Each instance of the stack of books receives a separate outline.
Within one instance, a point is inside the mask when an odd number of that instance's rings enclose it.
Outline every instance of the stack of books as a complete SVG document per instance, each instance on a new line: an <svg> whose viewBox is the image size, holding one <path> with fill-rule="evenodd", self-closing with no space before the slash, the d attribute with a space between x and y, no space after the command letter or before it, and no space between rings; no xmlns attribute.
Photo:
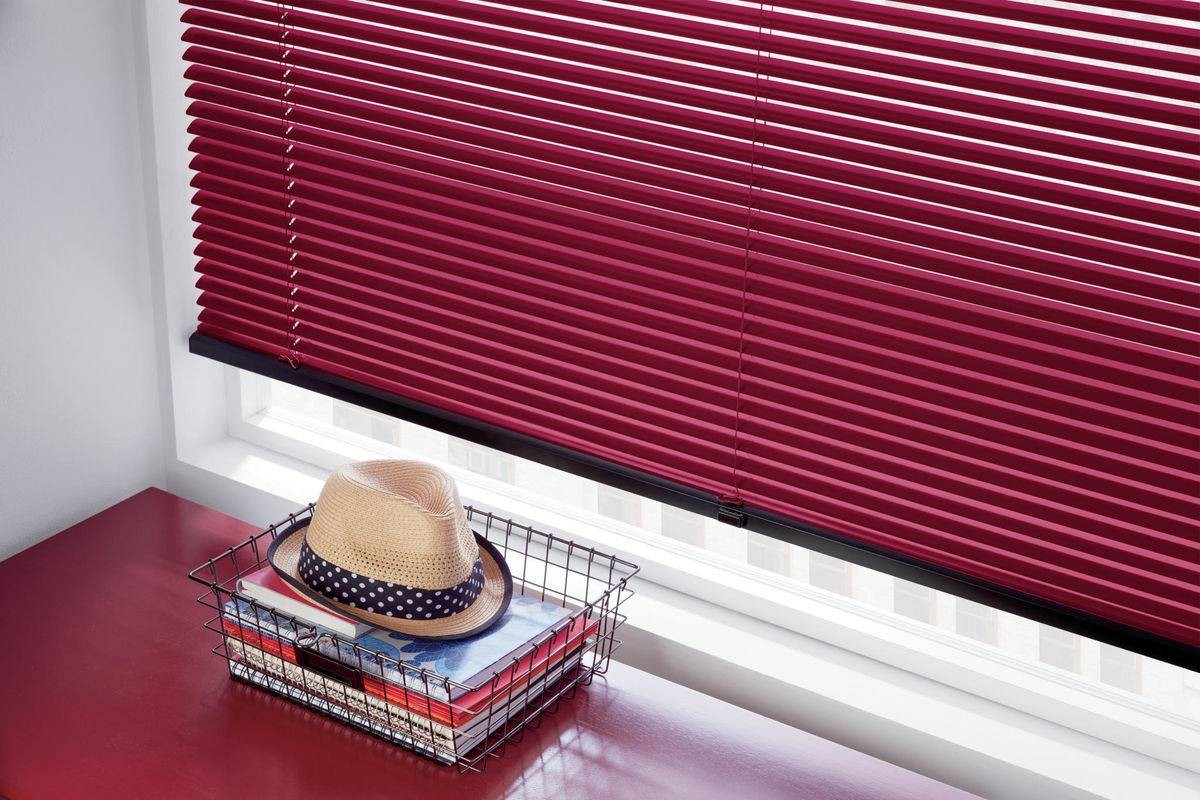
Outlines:
<svg viewBox="0 0 1200 800"><path fill-rule="evenodd" d="M222 620L232 673L239 678L417 750L445 763L454 763L482 744L489 733L498 732L549 688L576 668L596 632L597 622L555 603L516 592L505 614L484 633L457 641L424 640L381 629L335 614L291 590L269 566L238 581L238 593L257 602L253 605L235 597L224 605Z"/></svg>

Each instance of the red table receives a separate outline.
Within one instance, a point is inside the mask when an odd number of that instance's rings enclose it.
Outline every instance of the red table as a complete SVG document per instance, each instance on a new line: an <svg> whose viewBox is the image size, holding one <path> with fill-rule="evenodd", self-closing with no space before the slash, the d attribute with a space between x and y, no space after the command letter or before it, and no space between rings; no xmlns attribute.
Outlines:
<svg viewBox="0 0 1200 800"><path fill-rule="evenodd" d="M253 532L253 526L158 490L149 489L0 563L0 613L4 642L0 647L0 795L12 800L98 798L413 798L664 799L963 800L970 796L923 777L620 664L575 697L480 774L462 775L229 679L222 662L208 652L216 638L201 626L206 610L193 601L201 588L184 577L189 569Z"/></svg>

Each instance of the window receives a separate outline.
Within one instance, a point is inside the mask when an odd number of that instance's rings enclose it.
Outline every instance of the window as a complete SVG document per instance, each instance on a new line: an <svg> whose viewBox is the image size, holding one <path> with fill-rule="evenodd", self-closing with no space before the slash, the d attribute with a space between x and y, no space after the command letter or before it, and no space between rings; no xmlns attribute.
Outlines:
<svg viewBox="0 0 1200 800"><path fill-rule="evenodd" d="M747 562L752 565L768 571L782 575L791 575L791 570L789 545L784 542L750 532L748 536L747 548Z"/></svg>
<svg viewBox="0 0 1200 800"><path fill-rule="evenodd" d="M629 492L597 483L597 510L601 515L635 526L640 526L642 522L642 498Z"/></svg>
<svg viewBox="0 0 1200 800"><path fill-rule="evenodd" d="M1074 634L1062 631L1047 625L1039 625L1039 660L1043 663L1065 670L1078 673L1081 667L1081 638Z"/></svg>
<svg viewBox="0 0 1200 800"><path fill-rule="evenodd" d="M955 629L959 634L990 645L996 645L999 639L998 632L998 614L997 610L963 598L956 598L956 608Z"/></svg>
<svg viewBox="0 0 1200 800"><path fill-rule="evenodd" d="M337 401L333 405L333 424L338 427L376 439L398 445L400 444L400 426L399 421L381 414L363 409L348 403Z"/></svg>
<svg viewBox="0 0 1200 800"><path fill-rule="evenodd" d="M703 517L669 505L661 505L661 532L666 537L698 547L703 548L706 542L706 521Z"/></svg>
<svg viewBox="0 0 1200 800"><path fill-rule="evenodd" d="M849 563L818 552L812 552L809 556L809 582L812 586L836 593L848 596L852 595L852 582L853 566Z"/></svg>
<svg viewBox="0 0 1200 800"><path fill-rule="evenodd" d="M932 625L936 620L936 599L934 590L902 579L895 579L893 587L893 608L896 613Z"/></svg>
<svg viewBox="0 0 1200 800"><path fill-rule="evenodd" d="M506 483L513 483L515 470L515 461L512 455L496 451L476 444L451 437L448 442L448 459L451 464Z"/></svg>
<svg viewBox="0 0 1200 800"><path fill-rule="evenodd" d="M1142 657L1135 653L1103 644L1100 647L1100 673L1099 678L1101 682L1128 692L1137 693L1141 692L1143 687L1142 676Z"/></svg>

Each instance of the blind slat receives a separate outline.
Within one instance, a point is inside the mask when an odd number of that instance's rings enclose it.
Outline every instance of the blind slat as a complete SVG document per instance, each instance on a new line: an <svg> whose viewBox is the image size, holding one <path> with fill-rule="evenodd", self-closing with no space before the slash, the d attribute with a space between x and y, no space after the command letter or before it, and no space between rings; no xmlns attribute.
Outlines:
<svg viewBox="0 0 1200 800"><path fill-rule="evenodd" d="M858 259L842 251L832 250L823 245L851 245L858 251L871 240L860 237L849 240L843 235L816 228L807 231L806 238L823 243L819 246L804 243L804 235L779 244L781 256L794 258L804 251L811 252L817 259L808 263L837 266L843 273L829 272L823 265L824 280L857 285L856 292L870 292L880 289L875 280L882 270L910 289L986 305L1021 314L1047 317L1057 323L1070 322L1084 329L1110 334L1117 333L1122 337L1189 352L1195 341L1195 335L1172 334L1171 330L1136 323L1131 319L1087 312L1083 309L1042 300L1035 294L1015 294L989 288L961 278L940 277L926 272L909 272L886 262ZM996 268L978 264L973 271L970 262L939 255L935 250L914 251L915 263L927 267L942 263L952 265L951 274L995 280ZM1148 351L1117 340L1109 345L1129 350L1132 358L1141 363L1148 359L1174 374L1191 375L1191 363L1187 357L1173 359L1169 353ZM765 257L764 264L777 264L780 277L793 281L801 276L785 262ZM868 254L895 256L896 246L880 242L874 250L867 249ZM1054 334L1069 339L1078 335L1072 330L1060 328ZM1136 297L1117 297L1108 298L1118 304L1135 301ZM918 295L909 297L907 303L926 302ZM1080 343L1091 352L1095 352L1095 343ZM1026 324L1020 319L1009 319L1007 325ZM297 158L297 169L304 169L307 163ZM1004 273L1008 280L1020 278L1019 274ZM1066 292L1070 285L1059 284L1059 292ZM954 313L943 305L938 313ZM796 234L795 225L791 225L786 232ZM771 244L765 237L758 236L757 241ZM765 219L763 227L769 227L770 219ZM1035 281L1037 276L1024 276ZM985 271L975 273L981 266Z"/></svg>
<svg viewBox="0 0 1200 800"><path fill-rule="evenodd" d="M866 186L874 191L924 197L934 202L1027 223L1058 228L1087 236L1035 232L1026 225L1008 237L1035 241L1054 235L1065 243L1055 249L1105 257L1106 247L1116 252L1108 258L1128 259L1130 250L1117 245L1091 242L1094 237L1180 254L1190 253L1194 242L1186 230L1168 231L1156 226L1186 227L1190 220L1187 210L1094 191L1090 192L1044 180L962 167L954 163L851 142L829 143L823 137L800 137L790 133L761 137L761 144L772 149L761 157L762 164L787 172L775 179L786 185L796 183L795 175L805 175L806 186L795 189L812 197L812 178L839 184L824 187L825 193L852 204ZM487 129L552 141L572 135L575 147L632 158L645 158L645 143L672 137L674 147L733 160L749 158L749 143L663 126L642 124L626 128L610 122L611 113L574 115L569 109L558 113L553 123L542 123L514 113L498 115L418 100L411 104L415 110ZM388 112L374 105L359 104L333 96L295 90L291 99L299 106L375 124L407 129L438 124ZM259 113L275 107L278 101L205 87L189 89L189 97ZM732 167L680 156L672 164L677 168L732 178ZM988 222L975 217L966 222L960 216L948 216L946 225L981 228ZM260 82L255 88L262 94L278 94L277 83ZM1155 226L1098 217L1092 211L1148 222ZM984 183L992 188L987 194L960 186ZM710 130L730 130L729 120L717 125L700 124ZM313 114L327 126L338 127L338 120ZM1154 254L1145 254L1143 260L1165 260ZM1019 195L1012 198L996 196L996 191ZM627 137L640 138L644 144L632 145ZM296 114L297 125L311 116ZM818 158L808 154L815 149L823 151ZM1057 209L1061 203L1080 210ZM891 169L910 173L892 175ZM343 129L354 125L345 120Z"/></svg>
<svg viewBox="0 0 1200 800"><path fill-rule="evenodd" d="M586 304L546 300L524 286L509 287L461 272L448 272L461 261L433 256L412 261L387 261L359 252L321 246L318 253L306 253L307 270L294 286L325 277L351 285L364 285L390 295L414 293L413 286L429 286L437 276L446 275L436 285L445 287L457 304L503 317L502 311L530 329L540 326L551 331L573 330L575 338L592 344L597 352L627 352L631 364L643 364L694 386L709 385L714 396L732 397L734 358L724 359L723 349L637 322L624 306L613 307L601 302ZM285 248L266 246L215 225L205 224L197 229L197 255L230 263L249 264L269 276L270 265L278 265ZM345 255L348 264L333 257ZM276 270L281 277L289 274L284 270Z"/></svg>
<svg viewBox="0 0 1200 800"><path fill-rule="evenodd" d="M1129 110L1121 104L1102 112L1116 117L1092 114L948 88L924 82L904 81L871 73L836 69L776 60L769 63L772 78L811 83L819 81L832 88L911 103L946 108L1007 121L1189 153L1196 149L1195 135L1120 117ZM421 17L422 29L442 36L397 29L384 29L379 35L387 39L390 47L291 28L289 39L299 65L303 66L306 52L335 53L374 63L402 67L413 62L405 49L507 69L559 72L565 67L559 61L511 54L508 50L461 44L447 36L468 36L494 44L500 43L502 30L492 27L458 25L438 18ZM577 34L587 41L606 43L615 47L642 46L665 58L682 56L679 43L660 37L643 37L634 42L627 41L629 35L595 26L586 26ZM278 35L275 25L194 10L185 19L223 31L271 41ZM697 45L686 46L693 59L731 70L754 71L759 63L754 54L709 46L700 57L693 52ZM1151 122L1184 127L1196 126L1194 109L1161 103ZM539 52L546 47L543 39L524 37L526 51ZM206 44L201 34L185 38L191 43ZM506 36L502 46L514 44ZM426 61L426 71L435 66ZM555 20L555 29L563 24Z"/></svg>
<svg viewBox="0 0 1200 800"><path fill-rule="evenodd" d="M761 301L760 319L773 321L791 338L822 330L843 332L846 339L865 337L872 341L896 340L897 335L914 341L913 352L924 353L949 344L925 337L906 337L896 328L905 328L924 333L942 326L956 341L971 340L971 330L944 318L926 317L908 326L906 316L896 314L893 306L866 302L828 291L828 280L806 288L802 295L791 290L794 283L777 281L776 294ZM1140 370L1127 370L1124 376L1115 370L1104 374L1105 382L1078 376L1079 367L1086 364L1096 369L1095 361L1073 355L1073 366L1065 372L1031 369L1040 361L1054 362L1042 347L1029 350L1024 361L1010 361L1012 378L1034 382L1028 387L1055 385L1058 391L1090 398L1099 389L1118 392L1111 396L1128 412L1157 414L1177 422L1190 422L1193 408L1189 400L1200 388L1197 381L1155 381L1156 375ZM234 201L223 205L227 211L247 202L257 202L260 208L252 212L268 224L277 220L283 197L261 189L262 171L239 171L235 165L206 162L207 170L193 180L193 186ZM295 192L291 214L309 220L345 225L346 217L337 210L347 208L386 220L396 216L396 205L369 201L345 191L327 191L320 184L306 180L303 191ZM971 359L988 361L992 372L1002 370L1004 362L985 351L967 351ZM976 344L994 342L995 333L973 339ZM890 327L871 324L883 317L891 316ZM802 319L807 328L798 330L788 325ZM868 325L846 326L850 320L864 320ZM422 207L424 195L407 200ZM812 305L823 298L828 312ZM1021 345L1021 340L1009 341L1004 348ZM204 206L218 208L222 206L197 200ZM1126 384L1129 388L1112 385L1109 381ZM387 196L385 188L373 197ZM1159 393L1144 392L1148 385ZM1137 424L1133 416L1123 422ZM354 229L364 231L368 229L360 225ZM365 186L364 195L374 187Z"/></svg>
<svg viewBox="0 0 1200 800"><path fill-rule="evenodd" d="M1008 503L1040 503L1041 513L1067 515L1088 509L1112 524L1130 524L1151 531L1145 545L1158 552L1182 559L1190 559L1197 544L1191 536L1196 499L1163 491L1160 487L1140 484L1093 469L1076 467L1040 454L1030 458L1026 453L941 428L838 401L835 405L828 397L802 389L794 395L805 402L782 404L761 398L750 388L745 394L748 405L761 406L761 411L743 422L743 432L765 441L778 441L798 436L806 440L838 443L842 449L857 448L945 471L961 480L971 480L986 493L1008 496ZM885 420L890 424L880 428L878 420Z"/></svg>
<svg viewBox="0 0 1200 800"><path fill-rule="evenodd" d="M314 303L307 306L310 310L298 332L310 339L342 341L352 336L370 344L366 351L387 363L395 363L398 355L420 359L428 368L440 361L474 376L474 386L513 403L536 403L546 412L559 413L574 421L613 425L625 418L646 419L648 414L662 414L658 422L671 431L666 437L656 428L640 424L626 427L672 443L679 452L711 453L713 460L720 461L724 451L711 441L722 430L717 418L673 412L659 406L652 398L639 393L635 400L627 390L614 392L606 380L598 380L594 372L586 383L567 371L559 376L539 367L523 365L511 359L512 345L469 336L459 331L438 330L436 336L416 325L384 328L360 316L344 314ZM278 320L289 315L280 298L243 285L232 285L210 276L199 281L200 288L207 292L205 307L240 313L250 320ZM475 356L469 361L460 355L464 350ZM571 400L587 394L589 402ZM456 354L452 363L446 360L450 351Z"/></svg>
<svg viewBox="0 0 1200 800"><path fill-rule="evenodd" d="M1074 268L1067 257L996 241L965 237L959 245L952 232L934 231L931 237L920 237L922 227L905 226L908 237L917 239L912 245L894 238L882 238L844 228L848 224L864 230L876 230L894 222L886 218L864 219L861 212L857 213L835 206L762 194L760 204L771 204L761 216L761 226L771 233L777 232L795 240L837 247L846 251L926 268L936 261L955 263L954 272L982 270L1005 280L1019 279L1020 272L981 264L990 259L1002 259L1025 269L1041 267L1049 275L1092 275L1103 268L1096 264ZM1166 326L1188 326L1196 313L1179 305L1165 305L1129 295L1093 292L1094 302L1117 314L1132 314ZM658 178L672 190L688 193L702 193L725 204L735 202L740 190L736 184L643 166L647 179ZM337 134L331 136L307 127L296 127L295 141L362 153L370 144ZM257 125L264 133L270 126L259 117L238 115L236 111L210 106L193 106L193 114L235 125ZM1136 322L1112 318L1107 323L1126 330L1121 335L1160 346L1175 337L1170 330L1128 331ZM1186 287L1169 281L1157 284L1166 295L1163 299L1193 303L1195 297ZM574 152L560 159L589 170L604 170L605 162ZM404 164L405 154L383 145L372 153L377 159ZM1112 273L1117 279L1144 284L1155 279L1119 269ZM525 143L513 143L513 147L534 155L538 150L553 151L552 145L527 147ZM1164 345L1189 350L1193 342L1185 336L1177 345ZM622 161L627 173L638 173L638 167ZM407 138L394 140L397 145L414 144ZM914 274L909 278L919 283L928 281ZM1087 285L1080 285L1074 291L1089 292ZM1059 309L1056 314L1072 314L1071 309ZM953 244L953 252L947 250L946 244ZM504 142L490 142L502 147Z"/></svg>
<svg viewBox="0 0 1200 800"><path fill-rule="evenodd" d="M571 375L574 380L621 381L679 405L695 409L698 418L732 422L732 392L711 383L721 372L688 361L659 348L578 327L572 328L540 315L502 307L453 292L454 309L445 308L435 300L447 294L418 281L393 279L400 291L388 292L375 275L352 281L353 270L332 268L328 271L308 270L292 284L303 292L305 305L318 305L332 313L347 312L382 325L405 329L417 325L438 331L437 336L465 333L484 343L505 340L519 344L506 348L507 357ZM258 258L208 244L196 269L200 274L221 279L227 285L244 286L282 298L287 294L287 280L270 264ZM593 368L596 361L604 363L603 372Z"/></svg>
<svg viewBox="0 0 1200 800"><path fill-rule="evenodd" d="M823 13L836 13L860 19L918 28L929 31L1036 49L1063 50L1077 55L1104 60L1119 60L1126 51L1143 52L1157 43L1190 48L1196 47L1195 34L1182 27L1067 8L1022 2L995 3L982 0L924 0L911 4L949 12L941 15L923 10L895 9L899 13L888 14L889 9L863 3L846 4L828 0L783 0L772 5L801 11L824 9ZM1123 41L1113 42L1084 37L1088 33L1117 38ZM1060 28L1056 31L1044 31L1021 23ZM968 14L991 19L975 19L963 16ZM1105 55L1110 46L1115 51L1111 57ZM1150 13L1135 9L1133 13Z"/></svg>
<svg viewBox="0 0 1200 800"><path fill-rule="evenodd" d="M1193 158L1130 145L1057 135L1047 131L853 95L832 93L798 84L756 81L753 75L716 71L702 66L671 63L675 83L636 77L621 72L580 70L554 63L556 81L448 60L437 64L436 71L429 74L302 51L294 52L289 66L299 86L311 80L321 89L324 80L340 83L346 77L358 85L383 84L383 92L412 87L436 96L489 106L515 102L514 97L537 82L537 90L547 97L529 106L551 117L560 107L544 103L546 98L574 104L591 97L602 97L604 109L622 101L645 116L662 107L637 102L638 97L673 102L686 96L689 106L743 116L753 116L755 91L764 99L757 112L763 119L790 126L838 134L866 126L877 133L858 138L894 142L899 146L928 132L943 137L964 137L1002 146L985 163L1008 168L1032 168L1052 163L1058 170L1081 164L1050 157L1030 163L1014 156L1004 148L1021 147L1035 158L1041 153L1185 179L1193 177ZM185 53L186 60L279 81L283 70L268 44L250 39L198 32L188 38L209 44L190 47ZM1180 202L1191 199L1177 184L1152 180L1143 190L1122 189ZM432 68L415 56L403 66ZM589 83L611 91L599 94L587 92Z"/></svg>

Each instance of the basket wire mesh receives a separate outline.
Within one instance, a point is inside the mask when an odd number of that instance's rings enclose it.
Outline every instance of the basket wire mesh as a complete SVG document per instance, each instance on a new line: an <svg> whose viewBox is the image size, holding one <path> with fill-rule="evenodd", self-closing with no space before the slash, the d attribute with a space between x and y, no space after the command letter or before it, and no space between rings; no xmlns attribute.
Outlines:
<svg viewBox="0 0 1200 800"><path fill-rule="evenodd" d="M525 730L539 726L542 717L607 670L613 653L622 643L614 634L625 618L619 608L633 593L627 585L639 568L626 560L467 505L466 513L473 530L497 546L512 571L515 594L522 594L566 608L571 613L491 669L484 683L463 684L430 669L410 664L309 624L237 591L239 579L263 567L271 541L307 523L316 508L313 504L233 546L189 572L189 577L206 587L197 601L216 613L204 626L221 637L211 651L225 660L231 678L281 696L342 723L462 771L482 771L489 758L501 756L508 744L519 742ZM482 705L464 698L484 697Z"/></svg>

